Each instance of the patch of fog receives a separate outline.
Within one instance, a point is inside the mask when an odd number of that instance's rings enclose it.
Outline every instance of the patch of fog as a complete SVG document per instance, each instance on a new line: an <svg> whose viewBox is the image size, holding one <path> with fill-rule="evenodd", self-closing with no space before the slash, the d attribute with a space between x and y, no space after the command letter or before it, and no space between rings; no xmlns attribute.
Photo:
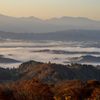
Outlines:
<svg viewBox="0 0 100 100"><path fill-rule="evenodd" d="M45 43L45 41L40 43L36 42L11 42L5 43L7 42L1 43L0 42L0 47L3 47L1 48L0 49L0 55L4 55L6 57L11 58L22 61L23 62L27 61L32 60L43 62L47 62L51 61L51 62L60 64L64 64L63 62L69 58L72 57L79 57L83 55L80 54L73 54L75 55L71 54L51 54L43 52L37 52L33 53L32 51L41 50L47 49L52 50L59 50L70 51L75 52L73 51L88 52L100 52L100 48L91 47L87 47L83 48L81 47L84 43L71 42L67 42L57 41L59 42L51 41L46 41ZM0 64L1 67L8 67L10 68L15 67L19 67L17 66L21 63L15 63L13 64ZM96 56L98 56L97 54ZM24 46L26 47L23 47Z"/></svg>
<svg viewBox="0 0 100 100"><path fill-rule="evenodd" d="M22 63L11 63L13 64L9 63L8 64L6 63L7 64L0 63L0 67L7 68L16 68Z"/></svg>
<svg viewBox="0 0 100 100"><path fill-rule="evenodd" d="M56 42L50 41L46 41L42 42L44 41L34 42L29 42L31 41L27 42L22 42L18 41L20 42L14 42L16 41L11 42L7 41L7 42L0 43L0 46L46 46L55 45L53 46L59 45L57 46L62 45L63 42L60 41Z"/></svg>

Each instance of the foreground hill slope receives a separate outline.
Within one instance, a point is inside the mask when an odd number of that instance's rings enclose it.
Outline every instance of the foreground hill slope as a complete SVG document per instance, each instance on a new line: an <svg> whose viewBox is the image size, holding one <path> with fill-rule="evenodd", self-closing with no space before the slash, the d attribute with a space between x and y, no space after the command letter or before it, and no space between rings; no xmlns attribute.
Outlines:
<svg viewBox="0 0 100 100"><path fill-rule="evenodd" d="M93 65L84 65L78 64L64 65L56 64L48 62L50 63L44 63L33 61L29 61L24 63L22 63L18 68L10 69L6 69L2 71L4 72L2 72L1 68L0 71L1 75L0 76L0 81L8 80L15 80L13 81L24 79L24 78L28 80L35 78L36 78L42 81L43 82L51 82L56 83L60 81L67 80L79 79L80 80L84 82L86 82L86 81L95 79L99 81L100 81L100 69L97 68L92 66ZM6 78L8 77L1 78L2 76L3 75L3 76L8 75L9 72L10 78L11 79ZM2 74L4 73L5 70L5 74Z"/></svg>
<svg viewBox="0 0 100 100"><path fill-rule="evenodd" d="M32 79L34 80L22 80L18 82L5 83L1 84L0 85L0 100L100 100L100 82L96 80L87 81L85 84L81 81L80 80L76 80L64 81L60 82L57 84L49 83L51 84L46 83L42 83L42 82L36 79Z"/></svg>

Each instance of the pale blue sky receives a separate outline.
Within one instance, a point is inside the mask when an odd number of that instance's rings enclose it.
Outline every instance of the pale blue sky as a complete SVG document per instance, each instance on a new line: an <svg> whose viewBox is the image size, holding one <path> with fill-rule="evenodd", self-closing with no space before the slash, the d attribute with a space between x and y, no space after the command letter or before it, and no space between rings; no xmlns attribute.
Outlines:
<svg viewBox="0 0 100 100"><path fill-rule="evenodd" d="M100 0L0 0L0 14L2 14L10 16L19 17L23 17L34 16L42 19L46 19L54 17L70 16L73 17L87 17L91 19L98 20L100 20Z"/></svg>

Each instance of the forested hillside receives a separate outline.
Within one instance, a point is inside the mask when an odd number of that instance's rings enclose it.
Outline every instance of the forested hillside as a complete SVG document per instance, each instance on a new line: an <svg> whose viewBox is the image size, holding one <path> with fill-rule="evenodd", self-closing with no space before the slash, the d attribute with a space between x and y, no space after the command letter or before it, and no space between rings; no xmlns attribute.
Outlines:
<svg viewBox="0 0 100 100"><path fill-rule="evenodd" d="M9 68L5 69L4 68L0 68L0 83L1 81L0 88L0 100L100 100L100 70L99 66L97 67L95 67L91 65L84 65L75 63L74 65L73 63L70 65L64 65L52 63L45 63L33 61L27 61L29 62L22 63L18 68L14 68L10 69Z"/></svg>
<svg viewBox="0 0 100 100"><path fill-rule="evenodd" d="M27 61L29 62L22 63L18 68L8 69L0 68L0 80L1 82L6 81L12 81L12 80L14 81L24 79L30 80L31 79L36 78L42 81L42 82L46 82L50 83L51 82L56 83L60 81L67 80L71 80L76 79L80 80L84 82L95 79L99 81L100 81L100 69L95 67L91 65L84 65L75 63L74 65L73 63L70 65L64 65L52 63L48 62L50 63L45 63L33 61Z"/></svg>

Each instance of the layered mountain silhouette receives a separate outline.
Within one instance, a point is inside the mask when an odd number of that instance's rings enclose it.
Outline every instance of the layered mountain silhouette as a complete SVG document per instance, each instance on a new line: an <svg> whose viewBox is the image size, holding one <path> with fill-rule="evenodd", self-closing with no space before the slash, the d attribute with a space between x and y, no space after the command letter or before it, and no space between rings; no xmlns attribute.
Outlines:
<svg viewBox="0 0 100 100"><path fill-rule="evenodd" d="M92 42L96 41L96 42L100 41L100 30L69 30L65 31L59 31L55 32L43 33L16 33L6 32L0 31L0 35L1 41L2 41L6 40L5 41L9 39L10 41L10 39L13 40L17 40L32 41L36 41L47 40L62 41L78 41L78 42L82 41L86 42L84 41L94 41ZM99 47L99 44L98 45Z"/></svg>
<svg viewBox="0 0 100 100"><path fill-rule="evenodd" d="M70 54L92 54L99 55L100 53L100 52L93 52L81 51L71 51L59 50L53 50L47 49L44 49L40 50L32 51L33 53L36 52L42 53L40 52L45 53L58 54L67 54L65 55ZM91 57L92 57L92 56L91 55Z"/></svg>
<svg viewBox="0 0 100 100"><path fill-rule="evenodd" d="M2 55L0 55L0 63L15 63L22 62L14 59L8 58L7 58Z"/></svg>
<svg viewBox="0 0 100 100"><path fill-rule="evenodd" d="M0 15L0 30L7 32L11 32L24 33L26 32L29 33L33 32L38 33L43 33L52 32L64 30L79 29L92 30L90 29L95 30L99 30L100 28L100 21L97 21L82 17L69 17L65 16L60 18L53 18L44 20L37 18L33 16L29 17L24 17L18 18L2 15Z"/></svg>
<svg viewBox="0 0 100 100"><path fill-rule="evenodd" d="M76 63L74 62L81 63L100 63L100 57L93 56L89 55L84 55L86 56L77 57L69 58L69 62L71 62ZM66 61L65 60L65 62L66 62Z"/></svg>

